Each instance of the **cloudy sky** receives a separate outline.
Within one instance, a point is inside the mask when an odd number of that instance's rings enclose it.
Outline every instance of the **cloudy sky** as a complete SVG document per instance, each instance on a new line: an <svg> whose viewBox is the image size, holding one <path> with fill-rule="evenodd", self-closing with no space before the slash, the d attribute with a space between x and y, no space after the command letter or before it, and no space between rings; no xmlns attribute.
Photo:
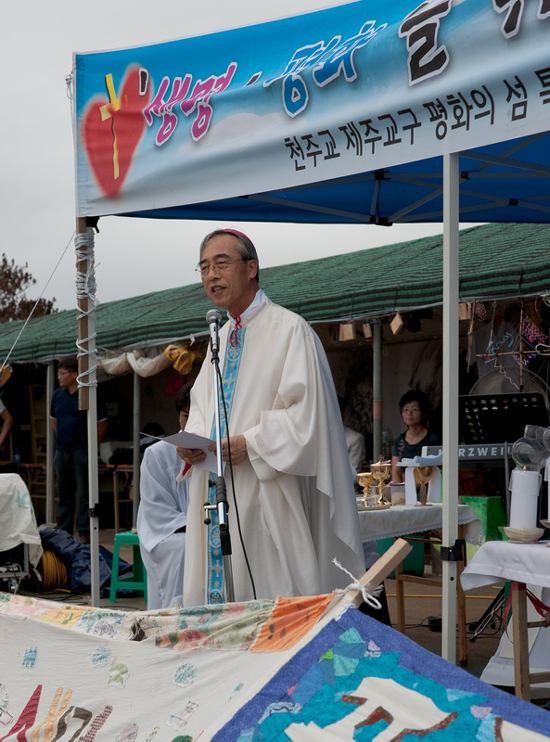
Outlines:
<svg viewBox="0 0 550 742"><path fill-rule="evenodd" d="M74 161L71 114L65 78L71 71L73 53L140 45L222 30L338 4L329 0L277 0L276 4L237 0L230 3L219 0L164 0L160 3L140 0L49 0L21 0L3 5L0 33L1 89L4 113L0 118L2 213L2 251L19 264L27 263L38 284L27 292L28 298L38 298L59 261L59 266L44 293L47 298L56 297L56 307L67 310L75 305L73 235L75 224L74 189ZM263 267L358 250L441 232L440 225L415 225L395 227L279 225L153 220L107 217L100 220L100 233L96 239L97 297L104 302L195 282L196 246L209 230L222 226L242 227L258 246Z"/></svg>

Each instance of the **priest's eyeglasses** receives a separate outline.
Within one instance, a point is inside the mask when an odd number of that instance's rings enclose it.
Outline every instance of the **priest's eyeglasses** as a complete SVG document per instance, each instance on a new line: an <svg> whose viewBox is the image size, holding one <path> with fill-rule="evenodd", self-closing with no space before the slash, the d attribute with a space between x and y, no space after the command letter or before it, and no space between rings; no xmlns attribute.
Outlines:
<svg viewBox="0 0 550 742"><path fill-rule="evenodd" d="M253 258L248 257L241 257L243 258L231 259L221 258L213 261L210 263L206 262L200 262L194 270L203 278L207 276L211 269L219 273L223 273L233 264L237 262L247 262Z"/></svg>

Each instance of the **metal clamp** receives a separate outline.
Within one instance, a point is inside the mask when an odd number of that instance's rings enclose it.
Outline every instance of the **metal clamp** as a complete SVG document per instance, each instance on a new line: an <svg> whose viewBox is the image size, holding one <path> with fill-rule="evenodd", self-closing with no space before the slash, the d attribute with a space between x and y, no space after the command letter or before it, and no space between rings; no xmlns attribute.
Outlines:
<svg viewBox="0 0 550 742"><path fill-rule="evenodd" d="M465 539L456 539L454 545L450 547L441 546L441 559L444 561L452 561L457 562L464 561L465 547Z"/></svg>

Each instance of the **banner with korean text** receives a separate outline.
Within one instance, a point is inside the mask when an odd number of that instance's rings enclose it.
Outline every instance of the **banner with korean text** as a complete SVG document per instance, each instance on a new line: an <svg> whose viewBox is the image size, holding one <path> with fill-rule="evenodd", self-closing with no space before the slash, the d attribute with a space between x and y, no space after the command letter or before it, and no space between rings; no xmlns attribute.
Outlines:
<svg viewBox="0 0 550 742"><path fill-rule="evenodd" d="M75 102L78 214L84 216L151 211L170 207L241 196L324 181L535 134L550 129L550 3L495 0L362 0L294 17L182 40L112 51L75 54ZM177 19L172 19L168 33L178 29ZM180 30L186 32L183 11Z"/></svg>

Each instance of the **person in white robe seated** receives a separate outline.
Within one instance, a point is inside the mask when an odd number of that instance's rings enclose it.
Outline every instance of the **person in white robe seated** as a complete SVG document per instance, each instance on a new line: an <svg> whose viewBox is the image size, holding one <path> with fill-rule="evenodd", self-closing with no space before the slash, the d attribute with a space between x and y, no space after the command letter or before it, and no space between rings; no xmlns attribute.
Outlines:
<svg viewBox="0 0 550 742"><path fill-rule="evenodd" d="M350 576L333 563L333 557L358 579L365 571L353 482L341 417L331 372L320 339L303 318L271 302L258 285L259 264L256 249L247 236L233 229L212 232L202 241L198 269L206 294L216 307L227 310L228 319L219 332L219 357L228 421L221 415L221 448L225 465L234 595L236 601L329 593L350 584ZM184 583L184 602L187 606L227 601L217 513L206 527L204 501L216 502L210 480L217 476L200 467L206 456L202 449L178 448L185 465L181 475L191 478ZM214 421L215 397L214 371L210 348L192 391L187 432L214 439L216 428Z"/></svg>
<svg viewBox="0 0 550 742"><path fill-rule="evenodd" d="M182 466L174 445L160 441L146 448L140 470L140 504L138 512L137 523L141 554L147 574L148 609L170 608L176 604L183 605L183 585L188 497L188 481L176 481ZM186 427L189 411L191 383L187 383L179 391L176 397L176 408L181 431Z"/></svg>
<svg viewBox="0 0 550 742"><path fill-rule="evenodd" d="M346 425L346 418L347 402L342 396L338 396L338 401L344 426L344 432L350 463L356 473L364 471L364 467L366 456L366 448L365 439L362 434Z"/></svg>

